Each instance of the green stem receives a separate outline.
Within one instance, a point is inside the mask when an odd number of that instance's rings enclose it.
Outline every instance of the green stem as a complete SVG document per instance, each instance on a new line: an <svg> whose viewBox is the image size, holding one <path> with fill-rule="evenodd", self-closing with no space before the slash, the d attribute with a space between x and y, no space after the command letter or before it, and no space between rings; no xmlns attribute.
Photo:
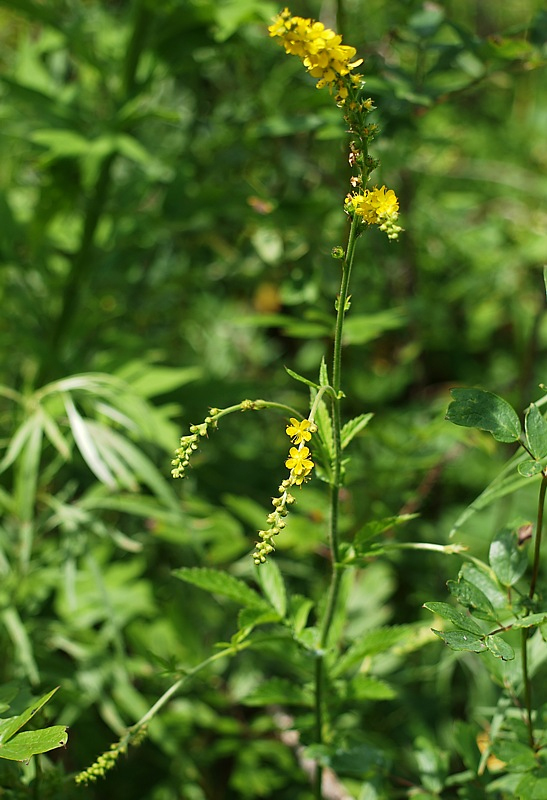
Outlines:
<svg viewBox="0 0 547 800"><path fill-rule="evenodd" d="M324 659L337 606L344 567L339 562L339 494L341 482L342 458L341 435L341 414L340 409L343 326L347 308L349 285L360 221L356 214L351 223L345 257L342 263L342 277L337 309L333 355L332 385L334 390L332 400L332 413L334 452L333 475L330 491L329 539L332 569L326 609L321 627L315 673L316 721L317 740L320 744L323 740L324 716ZM315 792L316 800L323 800L322 787L323 767L317 763L315 779Z"/></svg>
<svg viewBox="0 0 547 800"><path fill-rule="evenodd" d="M531 681L529 673L528 656L528 640L530 631L527 629L523 629L521 635L522 664L524 695L530 748L535 749L535 742L532 717L532 692ZM530 600L534 598L539 570L544 510L547 490L547 476L544 472L539 492L533 567L529 593Z"/></svg>
<svg viewBox="0 0 547 800"><path fill-rule="evenodd" d="M546 493L547 491L547 476L544 474L541 482L538 503L538 511L537 518L533 568L529 594L530 599L534 597L539 570L543 519Z"/></svg>

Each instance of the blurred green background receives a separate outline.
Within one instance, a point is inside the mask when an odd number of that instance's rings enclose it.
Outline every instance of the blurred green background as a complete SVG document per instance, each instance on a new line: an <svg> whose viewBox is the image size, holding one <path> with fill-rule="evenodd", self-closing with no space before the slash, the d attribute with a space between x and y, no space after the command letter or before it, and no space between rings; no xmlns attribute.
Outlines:
<svg viewBox="0 0 547 800"><path fill-rule="evenodd" d="M250 552L281 476L286 445L282 419L265 413L230 417L199 451L186 482L170 481L170 458L181 434L216 408L259 396L307 409L306 389L288 378L286 366L315 380L321 356L329 356L339 271L329 252L348 235L343 203L350 175L343 118L330 97L266 33L278 5L258 0L15 0L0 3L0 383L0 537L2 681L38 689L60 685L50 718L70 726L68 749L51 755L37 794L36 765L5 767L4 787L18 797L134 797L155 800L275 797L310 798L310 790L293 753L275 738L269 715L243 702L261 676L280 674L283 653L244 657L193 683L151 727L149 739L96 788L72 790L69 774L84 768L152 704L182 665L194 665L234 632L236 610L173 579L171 570L182 565L213 565L253 580ZM408 540L444 543L460 513L498 472L509 452L443 421L451 385L478 385L503 395L520 409L542 395L547 337L543 268L546 258L547 13L541 0L421 3L416 0L312 0L291 5L291 12L324 20L358 50L381 132L374 151L382 163L373 180L397 191L405 234L394 244L373 229L359 243L346 336L344 385L347 417L371 410L375 419L354 445L342 503L347 537L367 521L411 510L421 515L403 529ZM494 703L495 692L476 659L448 655L435 643L377 668L391 673L399 695L379 712L365 703L363 720L373 715L378 746L396 754L401 778L414 782L413 742L423 735L450 749L452 722L480 700ZM351 599L355 629L426 619L421 602L442 595L458 564L422 553L384 558L362 571ZM322 549L326 496L319 480L303 491L276 558L291 588L320 598L328 570ZM533 510L533 486L476 515L457 536L482 556L499 520Z"/></svg>

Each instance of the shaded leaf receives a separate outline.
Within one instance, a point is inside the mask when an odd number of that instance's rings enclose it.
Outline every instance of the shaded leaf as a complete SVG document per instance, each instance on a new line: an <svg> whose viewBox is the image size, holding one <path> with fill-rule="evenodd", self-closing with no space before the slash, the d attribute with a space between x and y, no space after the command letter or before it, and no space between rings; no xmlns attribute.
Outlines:
<svg viewBox="0 0 547 800"><path fill-rule="evenodd" d="M491 544L489 552L489 561L499 581L505 586L512 586L520 579L526 570L528 561L526 549L518 544L518 536L516 531L512 531L508 529L504 529L496 535Z"/></svg>
<svg viewBox="0 0 547 800"><path fill-rule="evenodd" d="M282 619L285 616L287 607L287 598L285 585L283 577L279 568L274 560L270 559L256 568L257 580L265 597Z"/></svg>
<svg viewBox="0 0 547 800"><path fill-rule="evenodd" d="M456 651L469 651L478 653L483 652L487 649L484 638L470 632L466 632L461 630L445 632L432 629L435 634L444 641L447 646Z"/></svg>
<svg viewBox="0 0 547 800"><path fill-rule="evenodd" d="M504 661L509 661L514 659L515 655L513 648L510 645L497 635L495 636L487 636L485 641L489 651L496 657L501 659Z"/></svg>
<svg viewBox="0 0 547 800"><path fill-rule="evenodd" d="M197 568L181 568L173 571L175 577L214 594L224 596L231 600L244 606L269 609L268 604L252 589L245 583L226 572L207 568Z"/></svg>
<svg viewBox="0 0 547 800"><path fill-rule="evenodd" d="M311 690L292 681L280 678L273 678L264 682L244 698L242 702L246 705L251 706L261 706L274 704L289 705L295 705L309 707L313 707L313 695Z"/></svg>
<svg viewBox="0 0 547 800"><path fill-rule="evenodd" d="M366 413L358 416L344 424L341 433L341 443L342 449L345 449L347 446L358 433L366 427L374 415L371 413Z"/></svg>
<svg viewBox="0 0 547 800"><path fill-rule="evenodd" d="M480 636L484 636L484 632L472 617L459 611L449 604L442 602L426 602L424 607L441 617L448 620L460 629Z"/></svg>
<svg viewBox="0 0 547 800"><path fill-rule="evenodd" d="M502 398L492 393L476 388L457 388L451 390L451 395L454 399L447 409L446 419L460 426L476 428L490 432L496 440L507 443L517 441L521 433L520 421L516 412L509 403Z"/></svg>
<svg viewBox="0 0 547 800"><path fill-rule="evenodd" d="M483 591L473 584L460 577L459 581L448 581L447 585L451 593L458 601L462 605L474 611L485 618L494 618L495 614L493 605Z"/></svg>
<svg viewBox="0 0 547 800"><path fill-rule="evenodd" d="M536 459L541 459L547 456L547 423L536 405L533 402L528 409L525 416L525 428L528 447Z"/></svg>

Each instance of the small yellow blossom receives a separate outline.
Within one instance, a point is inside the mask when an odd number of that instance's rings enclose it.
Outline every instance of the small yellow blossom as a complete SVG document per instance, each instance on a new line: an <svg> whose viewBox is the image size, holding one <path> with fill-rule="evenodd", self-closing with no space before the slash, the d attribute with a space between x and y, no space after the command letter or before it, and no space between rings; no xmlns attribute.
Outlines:
<svg viewBox="0 0 547 800"><path fill-rule="evenodd" d="M342 36L325 27L323 23L292 15L286 7L275 19L274 23L268 28L271 37L280 36L286 52L298 56L312 77L319 79L316 87L321 88L325 86L334 87L338 90L337 100L343 102L348 93L346 88L340 83L340 79L362 63L362 59L356 61L352 61L356 53L356 48L342 44Z"/></svg>
<svg viewBox="0 0 547 800"><path fill-rule="evenodd" d="M299 447L301 448L291 447L289 453L289 458L286 460L285 465L291 472L291 476L294 476L296 484L302 477L302 480L309 475L314 465L313 461L309 457L311 454L309 448L305 446Z"/></svg>
<svg viewBox="0 0 547 800"><path fill-rule="evenodd" d="M381 230L387 233L389 239L396 239L402 229L396 224L399 210L399 202L393 190L387 190L384 185L380 188L367 189L362 193L347 195L345 206L347 213L359 215L366 224L377 224Z"/></svg>
<svg viewBox="0 0 547 800"><path fill-rule="evenodd" d="M292 439L294 445L298 445L311 439L312 433L310 429L311 424L309 420L305 419L300 422L295 418L290 418L290 425L287 426L286 431L287 435Z"/></svg>

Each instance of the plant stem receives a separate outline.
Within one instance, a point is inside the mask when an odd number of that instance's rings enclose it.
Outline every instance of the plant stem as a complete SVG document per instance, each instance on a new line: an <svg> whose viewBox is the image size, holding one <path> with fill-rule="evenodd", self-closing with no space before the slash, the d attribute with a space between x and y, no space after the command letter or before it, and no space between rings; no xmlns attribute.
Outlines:
<svg viewBox="0 0 547 800"><path fill-rule="evenodd" d="M543 520L546 493L547 491L547 476L544 474L541 482L538 503L538 511L537 518L533 568L529 594L530 599L533 599L535 592L539 569Z"/></svg>
<svg viewBox="0 0 547 800"><path fill-rule="evenodd" d="M339 533L338 529L339 507L339 494L341 481L342 459L341 434L341 418L340 407L343 327L347 308L349 283L360 221L356 214L352 220L345 257L342 263L341 285L338 301L333 354L332 384L334 391L332 399L332 413L334 452L333 475L330 491L329 539L332 570L326 609L321 627L315 670L316 728L317 743L323 743L324 716L323 690L324 680L324 660L334 617L337 607L343 569L339 562ZM315 800L323 800L322 787L323 767L317 763L315 782Z"/></svg>
<svg viewBox="0 0 547 800"><path fill-rule="evenodd" d="M538 507L532 576L530 583L529 597L531 601L535 593L539 569L541 550L541 544L545 501L547 490L547 476L544 472L540 488L538 502ZM532 716L532 699L531 682L529 673L528 658L528 640L530 631L523 628L521 636L522 662L524 696L526 711L528 732L530 747L534 750L535 744Z"/></svg>

